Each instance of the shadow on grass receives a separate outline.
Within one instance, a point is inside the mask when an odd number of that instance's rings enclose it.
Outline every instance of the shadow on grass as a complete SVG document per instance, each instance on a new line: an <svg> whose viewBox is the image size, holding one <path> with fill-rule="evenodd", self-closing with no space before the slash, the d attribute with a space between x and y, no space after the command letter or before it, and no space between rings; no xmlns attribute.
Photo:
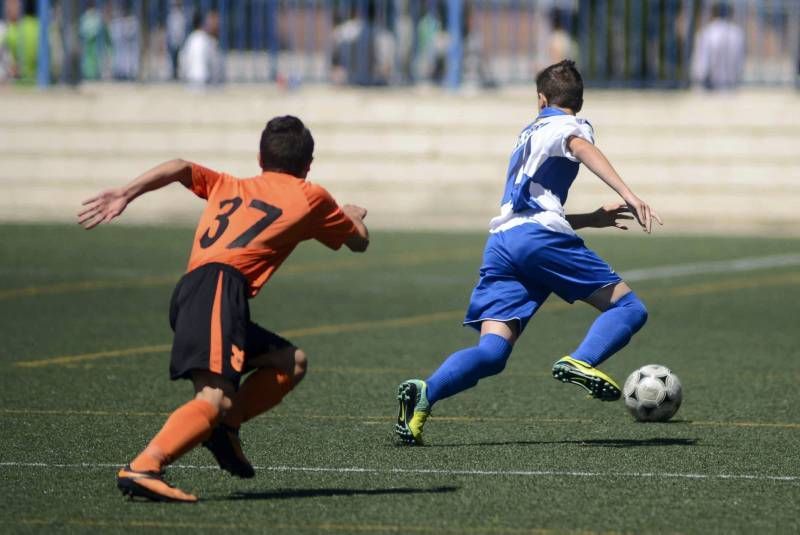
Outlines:
<svg viewBox="0 0 800 535"><path fill-rule="evenodd" d="M699 443L699 439L695 438L650 438L648 439L597 439L575 440L547 441L517 441L495 442L458 443L446 444L430 444L425 447L460 447L485 446L541 445L573 445L591 447L626 448L647 447L682 446L695 446Z"/></svg>
<svg viewBox="0 0 800 535"><path fill-rule="evenodd" d="M394 488L372 489L341 488L278 489L262 492L237 492L220 499L225 500L267 500L324 497L345 496L401 495L406 494L430 494L449 493L457 491L459 487L453 486L440 486L428 488Z"/></svg>

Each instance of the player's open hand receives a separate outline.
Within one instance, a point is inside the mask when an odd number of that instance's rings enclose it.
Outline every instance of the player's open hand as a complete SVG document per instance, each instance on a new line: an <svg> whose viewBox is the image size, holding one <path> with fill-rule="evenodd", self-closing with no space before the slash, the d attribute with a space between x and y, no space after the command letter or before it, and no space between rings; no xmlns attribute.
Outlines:
<svg viewBox="0 0 800 535"><path fill-rule="evenodd" d="M101 223L108 223L122 213L128 204L128 198L122 188L115 188L103 191L97 195L82 202L83 207L78 214L78 223L86 229L91 229Z"/></svg>
<svg viewBox="0 0 800 535"><path fill-rule="evenodd" d="M342 211L349 217L352 219L356 219L360 221L366 218L367 212L368 211L364 208L356 205L349 204L342 206Z"/></svg>
<svg viewBox="0 0 800 535"><path fill-rule="evenodd" d="M652 229L653 221L657 222L659 225L663 225L663 222L647 203L634 195L631 195L631 197L626 199L626 203L632 213L645 232L651 233Z"/></svg>

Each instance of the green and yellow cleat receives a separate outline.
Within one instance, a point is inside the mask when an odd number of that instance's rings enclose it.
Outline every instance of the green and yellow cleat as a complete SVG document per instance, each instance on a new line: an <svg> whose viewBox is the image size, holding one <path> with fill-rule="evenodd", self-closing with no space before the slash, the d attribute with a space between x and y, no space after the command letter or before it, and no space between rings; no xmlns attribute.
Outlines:
<svg viewBox="0 0 800 535"><path fill-rule="evenodd" d="M424 425L430 413L430 407L426 396L427 384L421 380L409 380L399 384L397 398L399 402L399 412L395 430L396 435L405 443L411 445L423 445L422 433Z"/></svg>
<svg viewBox="0 0 800 535"><path fill-rule="evenodd" d="M588 391L592 397L605 401L617 401L621 396L621 390L618 384L608 375L584 362L575 359L569 356L565 356L553 365L552 373L554 378L563 382L579 385Z"/></svg>

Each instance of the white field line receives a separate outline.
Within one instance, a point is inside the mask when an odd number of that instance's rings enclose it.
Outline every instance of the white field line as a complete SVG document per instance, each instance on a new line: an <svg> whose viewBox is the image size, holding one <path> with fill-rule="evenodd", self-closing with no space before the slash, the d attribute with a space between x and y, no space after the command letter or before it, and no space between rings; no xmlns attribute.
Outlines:
<svg viewBox="0 0 800 535"><path fill-rule="evenodd" d="M784 255L774 255L759 257L749 257L737 259L680 264L628 270L618 273L625 281L639 281L695 275L707 274L744 272L770 268L800 265L800 254L786 254Z"/></svg>
<svg viewBox="0 0 800 535"><path fill-rule="evenodd" d="M676 473L666 472L603 472L547 470L471 470L380 468L346 467L311 467L289 466L253 466L257 470L280 472L331 473L345 474L349 473L364 474L408 474L431 475L468 476L482 477L496 476L545 477L621 478L715 480L745 480L795 482L800 480L800 475L729 474ZM21 462L0 462L0 468L119 468L125 463L67 463ZM171 468L194 470L217 470L218 466L208 465L187 465L177 464Z"/></svg>

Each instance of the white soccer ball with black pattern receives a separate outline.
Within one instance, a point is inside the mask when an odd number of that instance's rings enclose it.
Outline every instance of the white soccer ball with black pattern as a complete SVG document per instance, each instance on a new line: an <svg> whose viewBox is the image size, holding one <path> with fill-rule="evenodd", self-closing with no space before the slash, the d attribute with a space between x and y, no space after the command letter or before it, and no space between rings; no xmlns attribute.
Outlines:
<svg viewBox="0 0 800 535"><path fill-rule="evenodd" d="M669 420L678 410L682 401L682 386L678 377L668 368L661 365L652 364L641 367L629 375L623 387L624 402L628 410L637 421L648 422L661 422Z"/></svg>

